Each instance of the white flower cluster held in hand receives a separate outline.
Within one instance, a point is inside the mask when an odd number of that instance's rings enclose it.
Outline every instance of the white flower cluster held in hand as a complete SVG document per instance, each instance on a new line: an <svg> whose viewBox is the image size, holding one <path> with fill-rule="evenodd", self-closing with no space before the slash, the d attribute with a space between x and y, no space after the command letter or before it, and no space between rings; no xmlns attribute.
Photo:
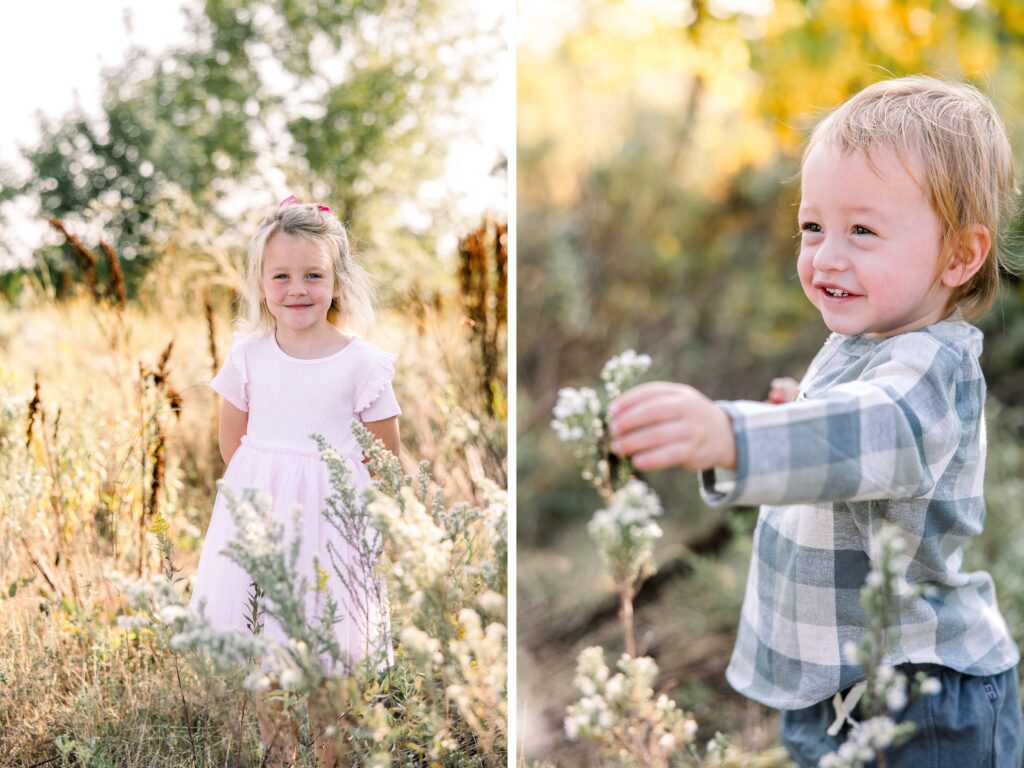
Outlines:
<svg viewBox="0 0 1024 768"><path fill-rule="evenodd" d="M662 536L662 529L653 519L662 514L662 507L656 494L643 481L632 479L614 494L608 508L596 511L588 526L588 531L596 544L601 555L612 571L616 583L632 584L653 570L653 542Z"/></svg>
<svg viewBox="0 0 1024 768"><path fill-rule="evenodd" d="M598 442L603 435L602 408L596 391L588 387L577 388L563 388L559 390L551 424L561 441L585 447Z"/></svg>
<svg viewBox="0 0 1024 768"><path fill-rule="evenodd" d="M609 401L613 400L638 381L641 376L649 369L652 363L650 356L643 354L637 354L633 349L629 349L608 360L603 367L601 377L604 382Z"/></svg>
<svg viewBox="0 0 1024 768"><path fill-rule="evenodd" d="M677 708L674 701L663 695L655 696L653 686L658 673L657 664L648 657L631 657L625 654L619 659L617 673L612 675L604 662L603 649L595 646L586 649L578 656L575 684L584 697L568 708L564 726L567 737L573 741L582 736L599 742L609 757L613 757L623 766L664 766L695 739L698 724Z"/></svg>

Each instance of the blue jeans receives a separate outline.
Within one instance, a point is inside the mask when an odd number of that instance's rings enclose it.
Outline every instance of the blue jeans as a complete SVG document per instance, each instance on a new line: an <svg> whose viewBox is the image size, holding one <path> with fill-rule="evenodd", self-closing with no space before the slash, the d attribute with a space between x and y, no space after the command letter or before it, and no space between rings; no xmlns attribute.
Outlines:
<svg viewBox="0 0 1024 768"><path fill-rule="evenodd" d="M897 722L913 721L918 725L915 733L904 745L886 751L886 768L1021 768L1024 751L1024 730L1019 699L1017 670L1013 668L997 675L979 677L966 675L945 667L930 665L904 665L898 668L911 679L918 670L940 680L942 688L938 694L918 697L892 718ZM831 699L804 709L781 712L781 739L800 768L816 767L822 757L836 750L846 739L850 727L847 723L835 738L825 733L836 716ZM854 720L862 720L858 706L853 713Z"/></svg>

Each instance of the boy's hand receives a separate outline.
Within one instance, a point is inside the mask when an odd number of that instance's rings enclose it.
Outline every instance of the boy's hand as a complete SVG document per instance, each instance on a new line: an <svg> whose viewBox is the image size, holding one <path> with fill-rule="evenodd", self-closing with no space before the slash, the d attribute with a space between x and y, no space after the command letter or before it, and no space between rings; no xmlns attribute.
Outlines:
<svg viewBox="0 0 1024 768"><path fill-rule="evenodd" d="M693 387L667 382L650 382L630 389L611 403L611 433L613 437L612 449L616 454L632 457L633 465L640 470L650 470L673 466L682 466L695 472L715 467L735 469L736 451L731 420L725 411Z"/></svg>
<svg viewBox="0 0 1024 768"><path fill-rule="evenodd" d="M771 387L767 402L775 404L781 404L791 402L795 400L799 392L799 384L795 379L788 377L776 378L771 381Z"/></svg>

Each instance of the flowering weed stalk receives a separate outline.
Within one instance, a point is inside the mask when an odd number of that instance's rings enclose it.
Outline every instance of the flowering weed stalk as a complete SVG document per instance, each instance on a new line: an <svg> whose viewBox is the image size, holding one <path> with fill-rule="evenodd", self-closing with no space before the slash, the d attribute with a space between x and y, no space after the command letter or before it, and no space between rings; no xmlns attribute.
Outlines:
<svg viewBox="0 0 1024 768"><path fill-rule="evenodd" d="M415 662L424 672L420 700L407 703L408 711L422 717L434 733L426 752L435 761L462 750L479 755L483 764L503 764L507 740L507 646L504 622L494 619L486 623L484 617L504 616L507 573L504 555L507 550L507 503L504 491L492 485L485 493L487 504L479 508L461 502L446 508L440 491L432 493L429 468L421 463L416 484L400 471L400 465L363 426L353 424L353 430L368 459L379 493L367 503L367 513L382 539L380 564L402 609L393 616L400 625L398 658ZM453 704L470 731L468 735L436 715Z"/></svg>
<svg viewBox="0 0 1024 768"><path fill-rule="evenodd" d="M652 544L663 532L653 518L662 515L661 504L656 494L644 483L632 478L614 494L608 507L597 511L588 525L588 532L595 543L602 559L609 569L619 597L621 616L624 627L626 654L635 655L633 619L633 600L642 581L656 571Z"/></svg>
<svg viewBox="0 0 1024 768"><path fill-rule="evenodd" d="M583 698L568 707L564 723L566 736L571 740L585 738L598 744L602 756L625 768L709 765L733 768L771 768L788 764L783 749L771 750L759 756L745 754L730 746L726 737L719 735L707 746L707 762L703 762L696 745L697 723L665 694L655 694L654 685L659 670L653 658L636 656L633 623L633 601L642 582L657 571L653 548L662 531L655 519L663 514L662 505L652 489L634 476L629 461L621 461L611 470L606 410L594 390L561 390L552 426L583 462L583 474L601 494L607 506L596 511L587 528L608 570L619 598L625 648L613 676L605 663L602 647L588 647L578 655L575 683ZM635 383L651 366L651 358L628 350L606 362L601 374L609 402Z"/></svg>
<svg viewBox="0 0 1024 768"><path fill-rule="evenodd" d="M697 722L677 708L675 702L663 694L655 697L653 685L659 671L654 661L647 657L634 658L624 653L618 661L618 672L612 675L605 663L603 649L596 646L587 648L578 656L575 684L584 697L568 708L564 726L567 736L571 741L583 736L599 743L602 754L625 768L661 768L680 763L686 754L695 759L695 752L691 749L697 732Z"/></svg>
<svg viewBox="0 0 1024 768"><path fill-rule="evenodd" d="M911 697L939 693L940 683L919 671L912 681L891 665L890 658L894 628L898 626L896 608L899 600L920 595L925 589L923 584L909 585L905 578L911 559L906 553L906 542L899 528L889 523L883 523L871 540L871 569L861 590L861 602L868 620L868 630L859 643L849 643L844 652L850 662L859 664L867 674L860 709L868 717L859 723L846 716L852 724L846 739L837 751L826 756L821 762L822 768L860 768L874 761L877 768L886 768L886 749L903 744L913 736L916 727L913 722L896 723L892 717L906 707Z"/></svg>
<svg viewBox="0 0 1024 768"><path fill-rule="evenodd" d="M607 405L626 389L636 384L651 365L651 357L628 350L606 361L600 376L605 384L605 397L603 401L595 390L589 387L560 389L551 424L561 441L567 443L574 454L582 463L582 477L592 483L606 500L633 475L629 461L610 454L610 439L607 429L608 422Z"/></svg>

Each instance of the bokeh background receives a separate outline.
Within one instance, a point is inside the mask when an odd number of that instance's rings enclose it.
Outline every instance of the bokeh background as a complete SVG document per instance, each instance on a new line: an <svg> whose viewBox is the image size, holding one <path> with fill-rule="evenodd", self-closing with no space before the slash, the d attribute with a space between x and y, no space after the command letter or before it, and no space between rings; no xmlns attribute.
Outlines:
<svg viewBox="0 0 1024 768"><path fill-rule="evenodd" d="M0 144L0 764L109 766L262 765L258 729L239 677L215 676L198 658L170 652L160 631L124 622L129 605L108 579L115 570L145 579L165 573L158 535L172 546L176 589L187 595L224 466L217 447L218 399L207 385L226 357L248 241L266 212L289 194L327 204L346 224L380 300L375 344L401 354L394 387L401 403L404 469L415 478L426 461L451 524L470 532L481 505L492 511L494 540L474 543L465 563L453 563L445 600L436 604L438 626L464 635L458 611L478 605L483 574L493 581L485 622L498 649L481 671L486 713L466 715L444 692L470 665L443 642L451 667L414 670L396 688L405 703L370 729L355 715L339 738L381 754L377 765L505 765L506 755L504 601L506 530L500 492L507 479L506 379L507 157L513 132L509 6L474 0L317 2L313 0L177 0L172 7L121 0L126 19L59 0L44 7L5 12L4 124ZM32 79L35 68L81 86L77 99L53 100L46 78ZM39 118L24 120L24 82L37 89ZM82 80L96 50L103 52L94 84Z"/></svg>
<svg viewBox="0 0 1024 768"><path fill-rule="evenodd" d="M800 376L828 332L801 292L795 269L799 154L809 129L823 112L874 80L919 72L970 80L991 96L1002 115L1020 163L1024 156L1024 7L1008 0L864 0L860 2L775 0L575 0L560 3L522 2L518 59L518 330L518 750L529 760L557 760L560 765L592 765L593 755L585 745L567 743L561 730L565 706L579 697L571 682L575 657L585 645L604 644L611 661L621 652L622 641L610 585L584 527L601 503L548 425L559 386L596 386L603 361L627 347L653 356L651 377L692 383L713 398L765 399L773 376ZM657 685L698 718L701 745L721 729L751 752L777 744L775 718L769 711L734 694L724 679L742 597L755 510L714 513L700 502L694 477L680 470L650 477L666 508L657 555L660 569L637 596L637 651L654 656L662 671ZM1018 640L1024 640L1024 584L1016 544L1024 533L1019 513L1024 415L1024 284L1008 272L999 305L980 322L986 339L982 362L990 388L986 532L969 548L968 565L988 568L996 578L1000 603ZM1019 255L1019 217L1009 249Z"/></svg>

